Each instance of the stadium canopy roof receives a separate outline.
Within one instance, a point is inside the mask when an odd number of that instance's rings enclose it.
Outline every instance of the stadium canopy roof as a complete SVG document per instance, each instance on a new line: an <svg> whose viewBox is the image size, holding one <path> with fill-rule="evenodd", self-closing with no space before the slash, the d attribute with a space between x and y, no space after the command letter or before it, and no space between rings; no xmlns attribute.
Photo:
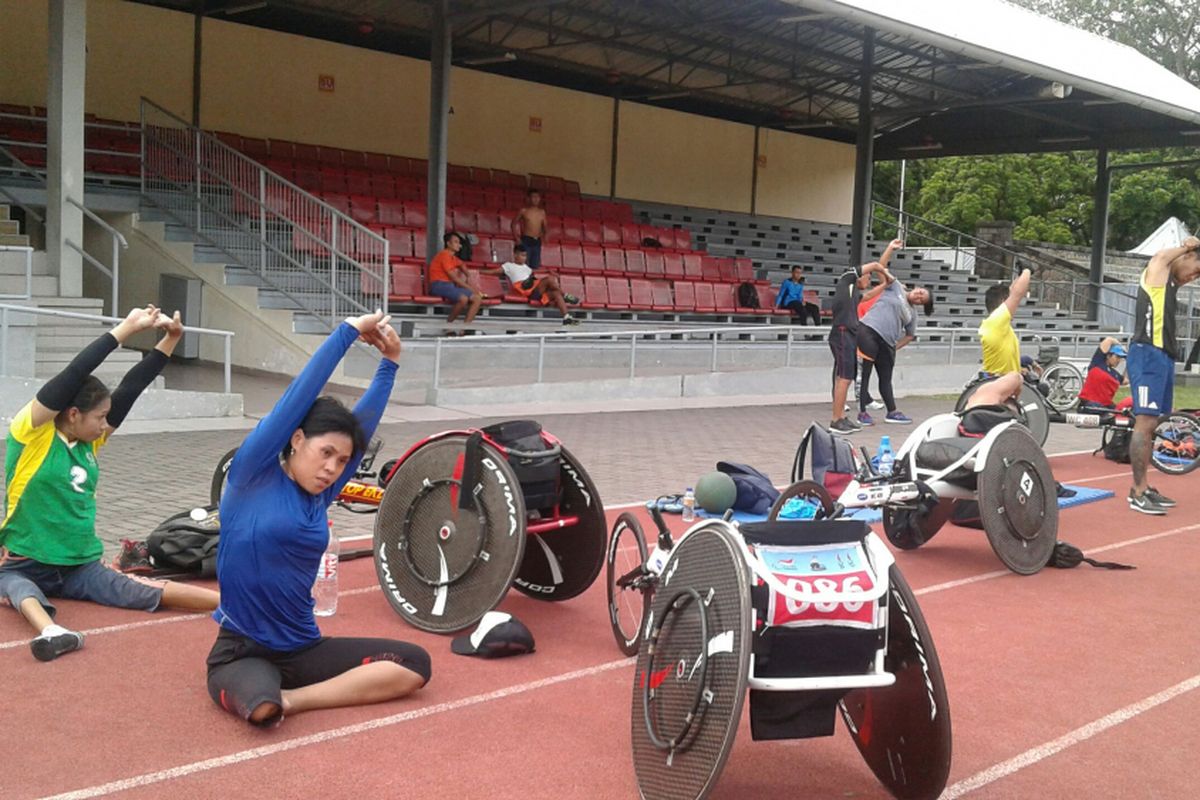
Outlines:
<svg viewBox="0 0 1200 800"><path fill-rule="evenodd" d="M1200 90L1131 48L1038 15L1003 0L634 0L449 0L454 64L532 81L618 96L622 99L852 143L857 140L866 33L873 30L872 95L876 160L970 154L1200 145ZM428 58L433 17L431 0L138 0L155 5L356 46Z"/></svg>

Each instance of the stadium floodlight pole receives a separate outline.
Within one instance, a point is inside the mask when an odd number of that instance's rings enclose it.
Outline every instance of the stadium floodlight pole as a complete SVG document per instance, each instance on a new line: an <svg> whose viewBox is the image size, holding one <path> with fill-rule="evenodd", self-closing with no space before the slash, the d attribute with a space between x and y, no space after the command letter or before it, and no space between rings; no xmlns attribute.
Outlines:
<svg viewBox="0 0 1200 800"><path fill-rule="evenodd" d="M862 67L859 97L855 171L849 266L856 267L864 262L865 257L868 221L871 213L874 130L872 91L874 60L875 30L864 27L863 36Z"/></svg>
<svg viewBox="0 0 1200 800"><path fill-rule="evenodd" d="M445 231L446 161L448 134L449 99L452 46L449 13L449 0L436 0L432 3L430 93L430 117L428 163L427 230L427 259L431 259L443 248L442 237Z"/></svg>

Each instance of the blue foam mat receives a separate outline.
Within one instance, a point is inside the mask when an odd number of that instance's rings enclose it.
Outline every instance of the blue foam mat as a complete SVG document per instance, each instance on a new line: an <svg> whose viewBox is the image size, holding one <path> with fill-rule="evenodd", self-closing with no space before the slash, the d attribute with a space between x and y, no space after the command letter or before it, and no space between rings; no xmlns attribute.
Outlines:
<svg viewBox="0 0 1200 800"><path fill-rule="evenodd" d="M1058 503L1060 510L1108 498L1116 494L1112 491L1076 485L1064 484L1064 488L1076 491L1075 497L1058 497ZM853 509L844 514L842 518L861 520L870 523L881 522L882 516L880 509ZM765 520L767 516L735 511L733 519L739 522L760 522ZM722 515L709 514L701 509L696 510L697 517L718 517Z"/></svg>

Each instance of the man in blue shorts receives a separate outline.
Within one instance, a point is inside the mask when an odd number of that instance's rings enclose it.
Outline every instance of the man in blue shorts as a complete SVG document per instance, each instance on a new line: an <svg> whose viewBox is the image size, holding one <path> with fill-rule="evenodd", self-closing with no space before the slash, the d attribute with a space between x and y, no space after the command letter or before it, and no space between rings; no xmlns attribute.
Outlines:
<svg viewBox="0 0 1200 800"><path fill-rule="evenodd" d="M1175 331L1176 295L1179 287L1200 277L1200 239L1191 235L1180 246L1162 249L1155 254L1140 276L1135 311L1134 330L1128 350L1127 371L1133 402L1135 424L1130 443L1130 454L1133 482L1128 498L1129 506L1137 512L1161 516L1177 503L1148 485L1147 476L1154 433L1160 416L1172 411L1175 361L1179 354Z"/></svg>

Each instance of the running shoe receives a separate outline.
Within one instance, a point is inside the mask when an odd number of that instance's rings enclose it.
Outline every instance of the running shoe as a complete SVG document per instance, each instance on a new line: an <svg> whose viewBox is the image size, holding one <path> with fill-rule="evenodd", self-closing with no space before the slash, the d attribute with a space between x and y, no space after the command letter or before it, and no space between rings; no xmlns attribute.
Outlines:
<svg viewBox="0 0 1200 800"><path fill-rule="evenodd" d="M121 552L114 559L113 565L122 572L129 573L148 573L153 570L146 543L142 541L136 541L128 539L123 539Z"/></svg>
<svg viewBox="0 0 1200 800"><path fill-rule="evenodd" d="M1145 492L1139 496L1135 494L1133 488L1129 491L1128 501L1129 505L1133 510L1150 515L1166 515L1166 509L1152 499L1149 491Z"/></svg>
<svg viewBox="0 0 1200 800"><path fill-rule="evenodd" d="M563 296L565 303L572 305L577 305L580 303L580 299L576 296L572 294L568 293L564 293Z"/></svg>
<svg viewBox="0 0 1200 800"><path fill-rule="evenodd" d="M873 400L868 403L867 408L871 410L882 410L885 408L885 404L879 400Z"/></svg>
<svg viewBox="0 0 1200 800"><path fill-rule="evenodd" d="M1158 505L1164 508L1174 508L1178 503L1173 499L1161 494L1152 486L1148 486L1144 494Z"/></svg>
<svg viewBox="0 0 1200 800"><path fill-rule="evenodd" d="M903 413L897 410L888 413L885 418L885 422L895 424L911 424L912 420Z"/></svg>
<svg viewBox="0 0 1200 800"><path fill-rule="evenodd" d="M857 421L859 425L865 427L875 425L874 421L870 414L865 411L863 411L858 414Z"/></svg>
<svg viewBox="0 0 1200 800"><path fill-rule="evenodd" d="M830 423L830 432L836 435L850 435L860 430L848 417L844 417Z"/></svg>
<svg viewBox="0 0 1200 800"><path fill-rule="evenodd" d="M581 321L579 319L575 318L568 314L562 318L562 326L576 326L581 324Z"/></svg>
<svg viewBox="0 0 1200 800"><path fill-rule="evenodd" d="M65 629L63 633L51 635L42 635L32 640L30 644L33 655L40 661L49 662L66 653L82 648L84 640L83 634Z"/></svg>

